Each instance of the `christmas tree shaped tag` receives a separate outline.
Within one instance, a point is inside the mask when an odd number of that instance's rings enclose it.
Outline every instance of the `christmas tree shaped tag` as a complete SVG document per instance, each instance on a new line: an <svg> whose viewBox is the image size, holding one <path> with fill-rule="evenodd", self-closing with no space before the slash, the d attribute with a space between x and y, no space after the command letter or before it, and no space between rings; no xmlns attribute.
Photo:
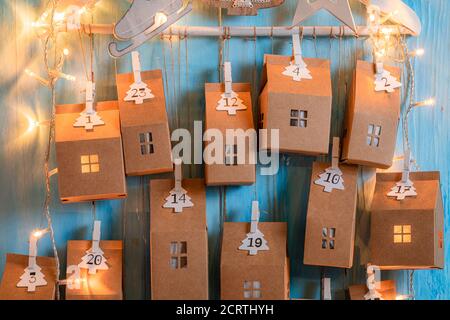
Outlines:
<svg viewBox="0 0 450 320"><path fill-rule="evenodd" d="M411 158L410 151L408 148L405 153L404 168L402 174L402 180L396 183L396 184L387 195L390 197L395 197L399 201L404 200L408 197L413 197L417 196L416 187L415 189L414 184L410 179L410 174Z"/></svg>
<svg viewBox="0 0 450 320"><path fill-rule="evenodd" d="M95 91L95 85L92 81L88 81L86 85L86 104L85 111L83 111L77 119L73 126L76 127L80 127L84 128L88 131L93 130L95 126L100 126L105 124L104 122L94 109Z"/></svg>
<svg viewBox="0 0 450 320"><path fill-rule="evenodd" d="M218 102L216 109L218 111L224 111L228 112L228 115L233 116L237 114L237 111L247 110L247 106L243 105L243 100L239 98L238 94L232 90L232 79L231 62L224 62L225 93L221 95L221 99Z"/></svg>
<svg viewBox="0 0 450 320"><path fill-rule="evenodd" d="M70 290L80 290L81 286L81 271L79 265L71 265L67 267L66 274L68 277L66 281L67 288Z"/></svg>
<svg viewBox="0 0 450 320"><path fill-rule="evenodd" d="M397 80L389 71L385 70L382 62L377 62L376 65L375 86L375 91L379 92L384 91L389 92L387 93L392 93L397 89L401 87L402 87L402 83L398 81Z"/></svg>
<svg viewBox="0 0 450 320"><path fill-rule="evenodd" d="M331 193L335 189L341 190L345 190L344 183L343 174L339 167L339 138L335 137L333 140L332 159L332 166L326 169L323 173L319 175L319 179L315 180L314 183L324 187L324 192Z"/></svg>
<svg viewBox="0 0 450 320"><path fill-rule="evenodd" d="M92 248L86 251L86 255L82 257L82 261L79 265L79 268L88 269L88 274L96 274L98 270L108 270L109 268L107 264L106 265L107 260L104 256L104 252L100 249L101 227L101 221L94 221L94 227L92 244Z"/></svg>
<svg viewBox="0 0 450 320"><path fill-rule="evenodd" d="M146 83L142 81L141 74L141 64L139 58L139 53L136 51L132 51L132 62L134 78L134 83L130 86L130 90L128 91L124 101L133 101L137 104L143 104L144 100L155 98L151 91L148 87Z"/></svg>
<svg viewBox="0 0 450 320"><path fill-rule="evenodd" d="M165 208L173 208L175 213L179 213L183 212L183 209L193 207L194 205L191 200L191 197L189 197L186 190L182 188L182 159L175 159L175 185L174 189L170 191L170 195L166 199L166 203L162 206Z"/></svg>
<svg viewBox="0 0 450 320"><path fill-rule="evenodd" d="M290 62L290 65L286 67L284 72L282 74L289 77L292 77L293 80L299 82L303 79L312 79L311 74L307 67L307 65L304 61L302 57L302 53L298 31L292 35L293 46L294 60Z"/></svg>
<svg viewBox="0 0 450 320"><path fill-rule="evenodd" d="M27 288L27 292L35 292L37 287L42 286L46 286L47 282L44 275L41 271L41 268L37 264L36 260L37 254L37 243L40 238L47 232L46 230L42 231L39 230L34 232L30 235L29 244L29 250L28 267L24 270L24 274L20 277L20 281L17 283L17 287L22 288L22 287Z"/></svg>
<svg viewBox="0 0 450 320"><path fill-rule="evenodd" d="M248 251L250 255L257 255L259 251L268 251L269 249L267 242L264 237L264 234L259 230L258 225L260 217L259 205L258 201L252 201L252 211L251 226L250 233L248 233L246 239L242 240L242 244L239 248L239 250Z"/></svg>
<svg viewBox="0 0 450 320"><path fill-rule="evenodd" d="M380 290L380 269L374 266L370 265L368 265L367 270L367 287L369 291L368 291L364 297L365 300L383 300L381 295L378 291L379 288Z"/></svg>

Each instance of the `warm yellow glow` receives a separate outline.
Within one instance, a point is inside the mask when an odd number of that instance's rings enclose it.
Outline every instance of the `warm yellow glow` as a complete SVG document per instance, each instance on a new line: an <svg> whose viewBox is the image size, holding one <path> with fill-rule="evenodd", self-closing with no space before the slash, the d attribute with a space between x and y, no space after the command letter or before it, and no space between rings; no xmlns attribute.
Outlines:
<svg viewBox="0 0 450 320"><path fill-rule="evenodd" d="M65 48L64 47L63 54L66 56L68 56L70 53L69 49Z"/></svg>
<svg viewBox="0 0 450 320"><path fill-rule="evenodd" d="M417 49L410 54L413 56L423 56L425 54L425 50L423 48L419 48Z"/></svg>
<svg viewBox="0 0 450 320"><path fill-rule="evenodd" d="M371 22L374 22L376 18L374 14L370 14L369 18Z"/></svg>
<svg viewBox="0 0 450 320"><path fill-rule="evenodd" d="M35 230L32 232L32 236L37 239L41 238L43 235L47 233L47 230L45 229L43 230Z"/></svg>
<svg viewBox="0 0 450 320"><path fill-rule="evenodd" d="M32 118L26 115L28 123L27 133L29 133L33 131L40 126L40 123Z"/></svg>
<svg viewBox="0 0 450 320"><path fill-rule="evenodd" d="M429 99L413 104L413 107L420 107L433 106L437 103L436 102L435 98L429 98Z"/></svg>
<svg viewBox="0 0 450 320"><path fill-rule="evenodd" d="M57 22L61 22L65 20L65 13L63 12L55 12L54 17L54 21Z"/></svg>
<svg viewBox="0 0 450 320"><path fill-rule="evenodd" d="M168 18L165 14L161 12L157 12L155 16L155 23L158 27L159 26L165 23L166 21L167 23Z"/></svg>

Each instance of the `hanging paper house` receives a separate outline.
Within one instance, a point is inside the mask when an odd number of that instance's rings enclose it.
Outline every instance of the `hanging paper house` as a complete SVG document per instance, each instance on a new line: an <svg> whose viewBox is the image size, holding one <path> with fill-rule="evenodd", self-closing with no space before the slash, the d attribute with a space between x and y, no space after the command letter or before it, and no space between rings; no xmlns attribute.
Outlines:
<svg viewBox="0 0 450 320"><path fill-rule="evenodd" d="M227 8L227 15L244 15L246 16L257 15L259 9L269 8L278 6L284 3L284 0L204 0L202 1L214 7L223 8Z"/></svg>
<svg viewBox="0 0 450 320"><path fill-rule="evenodd" d="M73 275L66 275L71 281L78 282L78 286L66 286L66 300L123 300L122 285L122 267L123 245L122 241L99 241L99 250L94 250L93 241L87 241L81 240L79 241L68 241L67 254L67 265L79 268Z"/></svg>
<svg viewBox="0 0 450 320"><path fill-rule="evenodd" d="M289 299L289 262L287 254L287 223L269 222L259 223L258 228L264 236L265 242L269 250L260 251L253 255L247 251L241 250L240 249L248 235L251 225L250 223L236 223L226 222L223 227L223 234L221 258L221 300L284 300Z"/></svg>
<svg viewBox="0 0 450 320"><path fill-rule="evenodd" d="M315 162L313 165L307 216L304 255L304 264L309 265L345 268L351 268L353 264L354 243L357 195L357 180L358 168L355 166L339 165L338 170L339 174L331 171L330 164ZM322 182L331 181L331 186Z"/></svg>
<svg viewBox="0 0 450 320"><path fill-rule="evenodd" d="M164 90L161 70L140 72L140 66L138 58L133 57L133 63L138 64L134 73L120 74L117 75L117 84L121 127L124 152L126 174L130 176L147 175L173 171L170 135L167 115ZM143 100L142 97L150 97Z"/></svg>
<svg viewBox="0 0 450 320"><path fill-rule="evenodd" d="M156 300L208 300L208 242L206 216L206 193L203 179L184 179L182 183L181 193L177 193L173 180L151 180L150 185L150 239L151 279L151 299ZM170 205L176 203L181 206Z"/></svg>
<svg viewBox="0 0 450 320"><path fill-rule="evenodd" d="M327 154L329 149L332 102L332 95L330 65L329 60L315 59L304 59L311 76L298 82L291 77L283 74L292 63L292 57L271 55L266 55L263 79L264 87L260 96L260 129L279 129L279 144L280 152L314 155ZM273 148L270 139L261 139L259 148L265 150Z"/></svg>
<svg viewBox="0 0 450 320"><path fill-rule="evenodd" d="M6 262L0 287L0 300L54 300L56 291L56 276L55 259L50 257L37 257L36 262L40 269L38 273L32 276L34 277L41 277L46 281L46 285L36 287L34 292L28 292L27 287L18 287L18 282L23 275L29 264L29 256L13 254L7 254L6 258Z"/></svg>
<svg viewBox="0 0 450 320"><path fill-rule="evenodd" d="M349 99L348 108L346 116L346 125L343 149L342 160L347 163L362 165L386 169L392 166L396 143L397 132L400 114L401 94L400 90L396 89L391 93L384 91L375 91L375 86L374 81L376 73L375 67L373 63L358 60ZM385 67L390 73L398 79L400 78L400 69L395 67Z"/></svg>
<svg viewBox="0 0 450 320"><path fill-rule="evenodd" d="M97 115L102 119L104 125L93 126L92 130L87 130L83 127L75 127L74 125L85 108L85 104L73 105L65 105L57 106L56 113L56 154L58 165L59 192L61 201L65 203L121 198L125 198L127 196L119 118L119 114L117 102L100 102L96 104Z"/></svg>
<svg viewBox="0 0 450 320"><path fill-rule="evenodd" d="M391 280L387 280L379 282L380 287L376 290L381 296L381 300L396 300L397 295L396 290L396 285L395 281ZM368 291L367 285L354 285L349 287L349 294L350 300L366 300L365 296L367 295Z"/></svg>
<svg viewBox="0 0 450 320"><path fill-rule="evenodd" d="M410 179L414 184L418 196L408 197L400 201L388 195L397 182L402 179L402 173L378 173L376 187L371 209L371 238L370 242L371 252L370 263L384 269L428 269L437 268L442 269L444 265L444 215L442 197L440 187L440 172L410 172Z"/></svg>
<svg viewBox="0 0 450 320"><path fill-rule="evenodd" d="M205 84L206 104L206 130L211 129L219 130L222 134L223 138L223 143L218 141L209 142L205 143L205 172L206 184L210 186L225 185L249 185L255 183L256 179L256 168L254 159L256 150L256 141L254 145L251 139L244 134L239 134L237 130L234 139L226 139L226 133L227 129L238 130L242 133L250 129L254 129L251 96L251 84L237 83L232 84L232 96L226 99L226 89L224 84L212 83ZM212 148L222 148L222 155L224 156L213 163L210 158L210 154L214 154L216 159L218 154L218 149L214 152L206 151Z"/></svg>

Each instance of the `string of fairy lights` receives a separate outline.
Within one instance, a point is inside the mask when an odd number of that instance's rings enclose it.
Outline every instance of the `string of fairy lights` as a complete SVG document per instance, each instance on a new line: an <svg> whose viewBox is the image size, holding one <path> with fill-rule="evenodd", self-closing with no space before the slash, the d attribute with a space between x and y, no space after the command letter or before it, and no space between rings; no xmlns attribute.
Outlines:
<svg viewBox="0 0 450 320"><path fill-rule="evenodd" d="M56 298L59 299L58 284L65 284L67 280L60 280L60 265L53 227L50 207L51 203L51 187L50 178L55 171L50 169L49 165L55 133L56 85L59 79L70 81L77 81L77 77L63 72L64 63L70 55L69 49L58 46L58 33L77 30L79 34L80 44L87 81L93 80L93 39L91 33L91 65L90 76L86 64L86 53L81 40L81 29L75 25L79 22L73 22L65 13L57 11L59 0L48 0L44 12L39 19L31 24L37 36L41 40L43 48L43 55L46 78L29 69L25 69L25 74L31 77L44 86L49 88L51 93L51 111L50 120L38 121L28 117L28 131L30 132L40 126L49 126L49 132L44 161L45 191L45 198L43 206L43 214L47 221L47 228L40 230L34 230L31 235L37 239L49 232L51 240L57 274ZM415 101L415 76L413 62L415 58L423 56L426 52L421 48L409 52L405 37L401 35L400 29L384 26L397 12L392 12L386 15L381 13L378 7L369 4L367 10L367 21L369 33L369 40L373 49L374 62L384 62L388 60L405 65L407 74L407 83L405 87L406 96L405 105L402 116L402 131L404 151L412 149L409 136L409 117L412 111L418 107L432 106L436 103L434 97L421 101ZM90 14L92 19L97 0L90 0L76 12L71 14L80 17ZM414 299L414 292L413 283L414 275L412 271L409 276L409 295L403 298ZM403 157L396 157L394 161L401 161ZM95 213L95 203L93 209Z"/></svg>

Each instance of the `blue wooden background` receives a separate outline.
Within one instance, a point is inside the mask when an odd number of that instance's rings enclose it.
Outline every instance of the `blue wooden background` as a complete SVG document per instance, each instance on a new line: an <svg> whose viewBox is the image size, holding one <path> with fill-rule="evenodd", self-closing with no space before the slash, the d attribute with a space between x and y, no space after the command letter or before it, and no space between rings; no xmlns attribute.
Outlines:
<svg viewBox="0 0 450 320"><path fill-rule="evenodd" d="M29 24L39 16L46 1L34 0L1 0L0 5L0 30L3 38L0 49L0 275L3 271L6 252L28 253L27 237L32 229L47 226L42 211L44 196L43 162L48 130L45 126L27 133L27 116L42 121L49 119L50 107L50 91L25 75L25 67L43 75L41 43L31 33ZM312 158L299 156L281 156L279 175L268 177L258 176L256 185L249 187L208 188L207 199L211 298L219 298L219 261L221 226L223 221L249 221L252 200L259 199L264 221L287 221L289 225L289 252L291 260L291 292L293 298L320 298L320 274L332 277L333 299L344 299L347 285L364 281L363 265L367 260L369 214L367 210L373 185L373 169L360 169L355 267L349 270L309 267L302 265L306 211ZM437 107L416 110L411 117L411 138L414 154L422 170L440 170L446 211L446 230L449 225L449 169L450 149L449 124L450 118L448 85L450 78L448 55L450 48L450 0L407 0L421 18L425 29L420 37L408 39L410 47L423 46L427 55L414 63L417 77L417 100L436 95ZM214 38L196 38L180 39L173 37L150 41L140 49L144 69L162 68L165 77L170 127L193 129L193 121L204 119L204 82L219 82L219 40ZM127 178L129 195L126 200L97 202L95 216L102 221L102 237L110 239L124 239L124 292L127 299L149 299L149 217L148 184L151 177ZM356 59L370 59L370 47L364 38L320 38L304 38L303 48L305 56L331 59L334 92L332 132L333 136L342 134L348 87ZM225 57L232 61L235 81L252 83L257 98L264 53L291 54L290 38L231 39L224 50ZM91 204L61 205L58 200L57 179L55 175L52 179L53 201L51 208L59 255L65 270L66 241L70 239L90 239L94 215ZM112 37L96 35L95 40L95 71L98 100L117 99L114 73L131 71L130 57L115 61L107 54L107 46ZM448 267L442 271L417 271L414 276L414 288L418 299L450 299L450 272ZM223 10L223 25L288 25L294 14L296 0L286 0L285 4L275 9L261 10L257 17L228 17ZM63 69L83 80L82 56L77 33L60 36L60 43L71 49L72 55ZM125 0L102 0L94 17L94 23L113 23L121 17L128 4ZM219 25L218 11L195 0L193 12L179 23L187 25ZM82 81L74 84L62 81L58 83L57 103L83 103ZM396 279L400 294L408 294L408 273L404 271L383 273L384 278ZM337 20L325 11L306 21L305 25L338 25ZM364 23L364 6L358 1L352 0L351 5L358 23ZM200 165L184 166L185 176L202 177L204 168ZM47 237L40 242L39 255L51 255L50 241ZM397 154L402 154L400 133Z"/></svg>

